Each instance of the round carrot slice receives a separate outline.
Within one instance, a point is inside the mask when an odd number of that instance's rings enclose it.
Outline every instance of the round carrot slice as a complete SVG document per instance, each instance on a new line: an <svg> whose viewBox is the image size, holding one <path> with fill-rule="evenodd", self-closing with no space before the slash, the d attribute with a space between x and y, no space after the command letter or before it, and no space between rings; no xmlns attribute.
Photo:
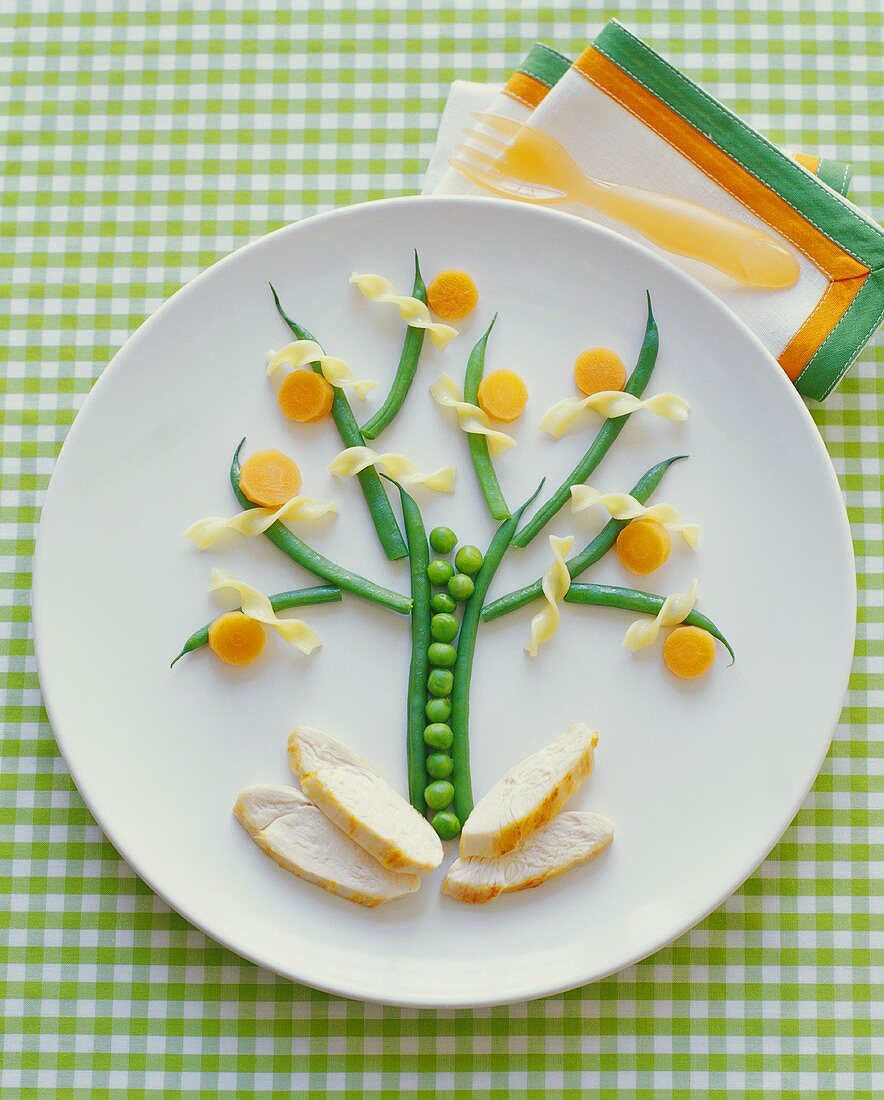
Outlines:
<svg viewBox="0 0 884 1100"><path fill-rule="evenodd" d="M465 271L452 269L441 272L432 281L427 290L427 301L430 308L436 315L446 321L454 321L463 319L475 309L479 299L478 291L472 277Z"/></svg>
<svg viewBox="0 0 884 1100"><path fill-rule="evenodd" d="M692 679L700 677L710 669L715 659L715 641L711 634L707 631L695 626L678 626L667 637L663 646L663 658L668 669L679 678Z"/></svg>
<svg viewBox="0 0 884 1100"><path fill-rule="evenodd" d="M671 549L671 537L668 530L661 524L653 520L637 519L628 524L620 533L616 542L616 552L621 563L632 572L639 574L647 574L657 569L668 559Z"/></svg>
<svg viewBox="0 0 884 1100"><path fill-rule="evenodd" d="M302 484L302 480L299 468L293 460L278 450L272 449L255 453L242 463L240 474L240 488L249 501L257 505L269 508L279 508L297 494Z"/></svg>
<svg viewBox="0 0 884 1100"><path fill-rule="evenodd" d="M619 391L623 389L627 379L626 369L620 357L610 348L596 347L584 351L576 359L574 365L574 375L577 386L587 396L603 391Z"/></svg>
<svg viewBox="0 0 884 1100"><path fill-rule="evenodd" d="M265 646L266 636L263 624L246 616L240 611L232 611L221 616L209 626L208 643L210 648L221 661L230 665L239 666L251 663L260 656Z"/></svg>
<svg viewBox="0 0 884 1100"><path fill-rule="evenodd" d="M301 423L313 423L325 417L331 409L334 395L333 387L322 375L311 370L294 370L285 378L278 392L278 403L283 414L290 420Z"/></svg>
<svg viewBox="0 0 884 1100"><path fill-rule="evenodd" d="M513 371L502 369L492 372L484 377L478 388L478 404L488 416L500 422L509 423L515 421L523 412L528 399L528 390L522 378Z"/></svg>

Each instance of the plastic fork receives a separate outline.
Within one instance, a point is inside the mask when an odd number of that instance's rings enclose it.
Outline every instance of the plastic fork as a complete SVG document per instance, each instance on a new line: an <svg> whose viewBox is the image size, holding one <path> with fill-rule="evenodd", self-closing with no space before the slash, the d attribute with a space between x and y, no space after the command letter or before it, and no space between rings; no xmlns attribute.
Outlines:
<svg viewBox="0 0 884 1100"><path fill-rule="evenodd" d="M559 142L535 127L486 112L472 112L470 117L484 129L467 125L461 134L473 144L458 144L450 165L471 182L497 195L529 203L551 205L575 202L632 228L663 250L704 263L753 288L778 289L792 286L801 274L795 254L770 234L688 200L630 186L598 180L586 175Z"/></svg>

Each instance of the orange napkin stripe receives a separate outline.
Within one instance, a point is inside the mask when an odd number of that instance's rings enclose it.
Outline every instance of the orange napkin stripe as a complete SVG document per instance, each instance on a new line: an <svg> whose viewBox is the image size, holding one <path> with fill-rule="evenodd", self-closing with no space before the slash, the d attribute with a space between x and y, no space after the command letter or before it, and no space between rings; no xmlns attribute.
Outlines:
<svg viewBox="0 0 884 1100"><path fill-rule="evenodd" d="M821 161L821 157L797 152L793 154L793 159L813 174L817 175L819 171Z"/></svg>
<svg viewBox="0 0 884 1100"><path fill-rule="evenodd" d="M859 293L868 277L867 275L831 281L816 305L778 357L778 361L790 379L794 381L823 343Z"/></svg>
<svg viewBox="0 0 884 1100"><path fill-rule="evenodd" d="M503 90L506 95L532 109L536 108L545 97L551 89L540 81L522 71L516 71L510 78Z"/></svg>

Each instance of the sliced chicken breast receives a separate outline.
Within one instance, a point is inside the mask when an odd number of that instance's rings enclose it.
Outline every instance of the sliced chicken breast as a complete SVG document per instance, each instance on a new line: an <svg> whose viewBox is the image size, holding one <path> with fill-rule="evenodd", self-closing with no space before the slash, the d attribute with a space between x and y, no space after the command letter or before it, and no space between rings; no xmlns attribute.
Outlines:
<svg viewBox="0 0 884 1100"><path fill-rule="evenodd" d="M491 857L503 855L517 847L524 839L554 816L590 774L593 766L593 751L598 741L597 735L582 724L571 724L567 731L545 748L527 757L508 772L476 805L463 827L460 844L460 857Z"/></svg>
<svg viewBox="0 0 884 1100"><path fill-rule="evenodd" d="M295 788L271 785L257 785L243 789L234 807L234 814L262 850L288 871L341 897L367 907L374 907L417 891L422 880L416 875L398 873L385 868L334 825L306 795Z"/></svg>
<svg viewBox="0 0 884 1100"><path fill-rule="evenodd" d="M528 836L519 848L504 855L491 858L473 857L457 859L450 868L442 886L442 892L467 904L483 904L502 894L533 888L593 858L613 840L613 823L603 816L593 813L572 811L563 813Z"/></svg>
<svg viewBox="0 0 884 1100"><path fill-rule="evenodd" d="M317 730L299 726L290 736L288 746L290 763L308 797L342 830L388 869L422 875L438 866L443 856L442 844L434 829L374 768L340 743Z"/></svg>

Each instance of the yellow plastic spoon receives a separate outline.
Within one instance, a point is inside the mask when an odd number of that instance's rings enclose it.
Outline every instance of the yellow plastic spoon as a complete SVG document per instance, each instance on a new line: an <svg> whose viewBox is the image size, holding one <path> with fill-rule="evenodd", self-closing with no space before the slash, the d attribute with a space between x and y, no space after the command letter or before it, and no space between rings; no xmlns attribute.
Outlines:
<svg viewBox="0 0 884 1100"><path fill-rule="evenodd" d="M493 151L493 156L472 144L459 144L450 165L472 182L496 194L535 204L577 203L631 227L663 250L708 264L750 287L780 289L795 285L801 268L794 253L770 234L691 201L638 188L598 180L587 176L557 141L535 127L485 112L475 112L470 116L487 129L510 139L506 142L476 127L466 127L462 133L473 143L480 142Z"/></svg>

